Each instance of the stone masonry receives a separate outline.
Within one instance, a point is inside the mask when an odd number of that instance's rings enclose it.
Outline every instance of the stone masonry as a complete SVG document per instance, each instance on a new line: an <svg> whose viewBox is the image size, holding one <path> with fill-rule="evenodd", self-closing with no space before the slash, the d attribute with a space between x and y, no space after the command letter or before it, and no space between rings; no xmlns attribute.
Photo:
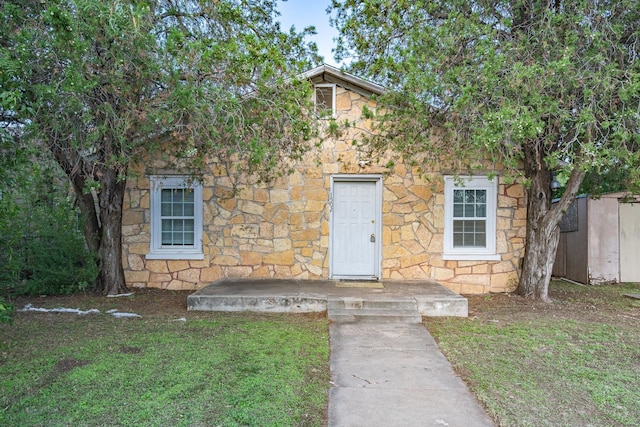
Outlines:
<svg viewBox="0 0 640 427"><path fill-rule="evenodd" d="M357 93L338 86L336 92L336 121L342 124L346 118L352 125L337 138L325 138L319 152L309 153L306 160L298 163L294 173L269 186L246 186L234 198L225 198L231 188L231 181L213 165L211 175L205 178L203 189L204 213L203 260L146 260L150 242L150 206L149 179L142 167L136 170L138 177L128 181L123 222L123 260L128 286L184 290L199 289L219 279L239 277L316 279L329 277L329 192L332 174L379 174L383 175L382 250L382 279L433 279L459 293L480 293L512 291L517 283L519 265L524 249L526 213L523 189L519 184L507 185L500 178L498 190L497 229L497 252L501 257L501 261L446 261L442 259L444 223L444 182L439 174L434 173L430 182L423 181L416 172L398 163L391 170L374 164L360 165L360 153L353 148L352 141L372 131L372 122L361 117L362 107L376 108L374 102Z"/></svg>

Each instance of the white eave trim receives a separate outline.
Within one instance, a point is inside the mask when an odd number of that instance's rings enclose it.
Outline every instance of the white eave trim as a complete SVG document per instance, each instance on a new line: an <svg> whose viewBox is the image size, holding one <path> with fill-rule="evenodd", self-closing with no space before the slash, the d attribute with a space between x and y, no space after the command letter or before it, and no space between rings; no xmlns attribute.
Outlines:
<svg viewBox="0 0 640 427"><path fill-rule="evenodd" d="M323 74L345 82L351 85L359 87L373 94L380 95L386 91L384 87L355 76L332 66L325 64L323 64L301 74L301 78L311 79L323 75Z"/></svg>

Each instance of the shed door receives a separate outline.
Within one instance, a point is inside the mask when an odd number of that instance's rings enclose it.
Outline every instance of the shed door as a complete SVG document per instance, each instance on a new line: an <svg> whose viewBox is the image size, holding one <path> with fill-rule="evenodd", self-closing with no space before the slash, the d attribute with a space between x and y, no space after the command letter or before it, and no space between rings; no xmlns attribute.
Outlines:
<svg viewBox="0 0 640 427"><path fill-rule="evenodd" d="M620 234L620 282L640 282L640 262L638 262L638 253L640 253L640 204L620 203L619 208Z"/></svg>
<svg viewBox="0 0 640 427"><path fill-rule="evenodd" d="M380 212L377 194L377 181L334 181L333 192L333 207L331 237L331 272L333 278L378 278L379 251L381 236L378 236Z"/></svg>

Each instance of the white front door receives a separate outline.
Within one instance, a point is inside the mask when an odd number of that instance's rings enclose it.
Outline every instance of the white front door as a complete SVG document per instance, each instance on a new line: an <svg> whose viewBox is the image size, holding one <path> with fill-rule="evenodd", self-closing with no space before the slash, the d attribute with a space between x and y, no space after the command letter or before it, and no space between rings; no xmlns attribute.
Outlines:
<svg viewBox="0 0 640 427"><path fill-rule="evenodd" d="M381 236L379 236L381 211L380 194L380 188L381 182L379 178L366 180L362 178L358 180L342 180L334 179L333 186L333 203L331 235L331 274L333 278L373 279L379 277L379 257Z"/></svg>

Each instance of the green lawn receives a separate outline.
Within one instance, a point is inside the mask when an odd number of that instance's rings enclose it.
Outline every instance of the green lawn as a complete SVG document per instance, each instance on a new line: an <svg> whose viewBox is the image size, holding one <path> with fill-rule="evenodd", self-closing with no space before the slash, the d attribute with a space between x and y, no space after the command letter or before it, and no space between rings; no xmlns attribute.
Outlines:
<svg viewBox="0 0 640 427"><path fill-rule="evenodd" d="M141 319L118 319L106 314L80 315L67 314L16 313L14 325L0 325L0 425L93 426L111 425L180 426L319 426L324 424L329 383L328 362L328 328L326 319L320 316L291 315L207 314L187 315L187 322L170 315L145 316Z"/></svg>
<svg viewBox="0 0 640 427"><path fill-rule="evenodd" d="M81 316L70 314L16 313L14 325L0 325L0 425L93 426L111 425L188 426L318 426L325 425L329 377L328 320L320 315L273 315L185 312L184 295L161 291L137 291L135 296L125 300L88 297L35 298L34 305L53 307L60 306L101 309L103 313ZM424 322L446 355L500 426L640 426L640 302L621 296L625 293L640 292L640 285L584 287L554 281L551 288L552 304L537 303L507 294L470 297L470 318L429 318ZM113 308L141 313L142 319L118 319L104 313Z"/></svg>
<svg viewBox="0 0 640 427"><path fill-rule="evenodd" d="M498 295L470 298L470 315L468 319L429 319L424 323L434 336L445 354L498 423L503 426L640 426L640 303L621 295L630 292L638 292L640 285L618 285L587 287L554 281L551 287L552 304L534 303L512 295Z"/></svg>

